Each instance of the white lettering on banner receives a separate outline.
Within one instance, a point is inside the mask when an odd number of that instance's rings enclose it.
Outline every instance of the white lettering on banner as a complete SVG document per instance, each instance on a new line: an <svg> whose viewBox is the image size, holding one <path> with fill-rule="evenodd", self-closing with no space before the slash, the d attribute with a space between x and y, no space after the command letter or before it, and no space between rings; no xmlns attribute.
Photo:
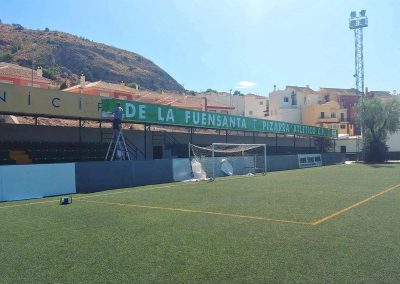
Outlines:
<svg viewBox="0 0 400 284"><path fill-rule="evenodd" d="M189 124L189 120L191 115L191 112L189 111L185 111L185 123L188 124Z"/></svg>
<svg viewBox="0 0 400 284"><path fill-rule="evenodd" d="M160 121L164 121L164 117L162 116L162 112L161 107L158 107L157 110L158 110L157 113L157 120Z"/></svg>
<svg viewBox="0 0 400 284"><path fill-rule="evenodd" d="M215 126L220 127L222 123L221 120L221 116L219 115L217 115L217 125Z"/></svg>
<svg viewBox="0 0 400 284"><path fill-rule="evenodd" d="M199 112L192 112L193 118L193 123L197 125L200 123L200 116Z"/></svg>
<svg viewBox="0 0 400 284"><path fill-rule="evenodd" d="M267 125L267 121L263 121L262 125L262 129L265 130Z"/></svg>
<svg viewBox="0 0 400 284"><path fill-rule="evenodd" d="M222 127L228 128L228 120L226 116L223 117L223 122Z"/></svg>
<svg viewBox="0 0 400 284"><path fill-rule="evenodd" d="M235 117L230 117L229 120L230 128L235 128L236 126L236 122Z"/></svg>
<svg viewBox="0 0 400 284"><path fill-rule="evenodd" d="M203 112L201 115L201 123L203 126L207 126L207 113Z"/></svg>
<svg viewBox="0 0 400 284"><path fill-rule="evenodd" d="M146 118L146 106L144 105L139 105L139 119L141 119L145 120Z"/></svg>
<svg viewBox="0 0 400 284"><path fill-rule="evenodd" d="M214 114L210 114L209 112L208 117L208 124L211 126L215 127L215 122L216 118Z"/></svg>
<svg viewBox="0 0 400 284"><path fill-rule="evenodd" d="M242 119L242 128L247 129L246 120L244 119Z"/></svg>
<svg viewBox="0 0 400 284"><path fill-rule="evenodd" d="M131 118L135 116L136 112L136 110L135 105L130 103L126 103L125 106L126 110L125 111L125 117L127 118Z"/></svg>
<svg viewBox="0 0 400 284"><path fill-rule="evenodd" d="M184 125L198 127L228 129L237 130L279 133L285 133L303 135L334 137L337 133L330 129L308 125L295 124L279 121L273 121L248 117L234 116L216 113L193 110L185 110L167 106L144 104L125 102L124 106L125 112L125 118L133 120L148 121L159 123ZM113 108L115 103L110 103L103 111L110 112ZM59 105L60 101L57 98L53 103L56 108Z"/></svg>
<svg viewBox="0 0 400 284"><path fill-rule="evenodd" d="M166 120L168 122L173 122L175 121L173 111L172 109L168 109Z"/></svg>

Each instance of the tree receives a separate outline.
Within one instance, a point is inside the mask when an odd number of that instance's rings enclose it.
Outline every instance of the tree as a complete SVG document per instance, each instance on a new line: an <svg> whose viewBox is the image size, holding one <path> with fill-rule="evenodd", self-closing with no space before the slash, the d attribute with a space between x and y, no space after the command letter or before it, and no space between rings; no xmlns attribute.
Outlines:
<svg viewBox="0 0 400 284"><path fill-rule="evenodd" d="M207 93L212 92L213 93L217 93L217 90L216 90L209 88L205 91Z"/></svg>
<svg viewBox="0 0 400 284"><path fill-rule="evenodd" d="M24 27L22 25L18 24L12 24L12 26L16 29L14 30L20 31L24 30Z"/></svg>
<svg viewBox="0 0 400 284"><path fill-rule="evenodd" d="M0 53L0 63L1 61L8 62L12 62L13 60L13 56L11 54L7 53Z"/></svg>
<svg viewBox="0 0 400 284"><path fill-rule="evenodd" d="M49 32L50 31L48 27L46 27L44 31L47 32Z"/></svg>
<svg viewBox="0 0 400 284"><path fill-rule="evenodd" d="M68 88L68 86L65 80L60 86L60 88L58 89L62 90Z"/></svg>
<svg viewBox="0 0 400 284"><path fill-rule="evenodd" d="M356 122L358 126L364 127L365 139L365 162L384 162L386 159L386 154L387 150L386 143L389 134L392 134L400 130L400 102L396 98L389 101L383 101L375 97L364 99L364 115L362 115L362 106L360 101L357 107L357 118Z"/></svg>
<svg viewBox="0 0 400 284"><path fill-rule="evenodd" d="M56 68L54 67L50 67L46 68L43 68L43 77L53 80L56 80L57 78L57 73L58 73Z"/></svg>
<svg viewBox="0 0 400 284"><path fill-rule="evenodd" d="M234 96L239 95L237 96L242 95L240 91L236 90L235 90L233 94Z"/></svg>

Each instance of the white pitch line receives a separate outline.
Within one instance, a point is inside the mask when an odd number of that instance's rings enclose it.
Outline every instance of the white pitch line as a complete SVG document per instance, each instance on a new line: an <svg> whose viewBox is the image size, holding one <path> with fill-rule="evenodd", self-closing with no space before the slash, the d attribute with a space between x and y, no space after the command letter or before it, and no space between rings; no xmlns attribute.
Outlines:
<svg viewBox="0 0 400 284"><path fill-rule="evenodd" d="M27 203L21 204L9 205L5 206L1 206L0 209L9 208L19 207L26 206L34 205L38 204L42 204L55 202L57 201L58 203L58 200L51 200L47 201L43 201Z"/></svg>

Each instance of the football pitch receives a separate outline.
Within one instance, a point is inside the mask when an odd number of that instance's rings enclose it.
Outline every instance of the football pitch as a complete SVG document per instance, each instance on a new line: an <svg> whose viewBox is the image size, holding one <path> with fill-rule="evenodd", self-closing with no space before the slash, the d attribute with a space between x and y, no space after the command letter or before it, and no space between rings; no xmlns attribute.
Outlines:
<svg viewBox="0 0 400 284"><path fill-rule="evenodd" d="M269 173L265 176L220 178L213 182L178 183L138 187L87 194L75 194L71 205L59 206L57 197L25 201L0 203L0 283L44 283L165 282L184 283L191 282L234 283L238 282L363 283L400 283L400 164L371 165L351 164Z"/></svg>

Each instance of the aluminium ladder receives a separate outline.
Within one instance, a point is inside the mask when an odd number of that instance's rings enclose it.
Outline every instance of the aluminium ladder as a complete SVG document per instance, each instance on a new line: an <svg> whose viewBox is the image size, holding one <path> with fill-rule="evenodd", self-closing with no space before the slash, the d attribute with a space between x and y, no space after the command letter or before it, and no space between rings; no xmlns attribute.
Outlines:
<svg viewBox="0 0 400 284"><path fill-rule="evenodd" d="M130 157L125 140L125 139L121 128L121 130L119 130L117 134L114 132L110 141L106 155L104 161L125 160L130 160Z"/></svg>

